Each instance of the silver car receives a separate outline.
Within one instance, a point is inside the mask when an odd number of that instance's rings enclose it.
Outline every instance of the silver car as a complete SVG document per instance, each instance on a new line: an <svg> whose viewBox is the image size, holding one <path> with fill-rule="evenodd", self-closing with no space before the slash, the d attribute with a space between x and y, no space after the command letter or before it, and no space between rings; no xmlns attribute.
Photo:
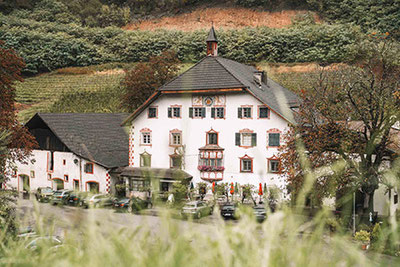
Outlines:
<svg viewBox="0 0 400 267"><path fill-rule="evenodd" d="M183 218L192 217L198 219L199 219L204 216L210 215L213 211L213 207L202 201L191 201L193 202L188 202L182 209L181 214Z"/></svg>

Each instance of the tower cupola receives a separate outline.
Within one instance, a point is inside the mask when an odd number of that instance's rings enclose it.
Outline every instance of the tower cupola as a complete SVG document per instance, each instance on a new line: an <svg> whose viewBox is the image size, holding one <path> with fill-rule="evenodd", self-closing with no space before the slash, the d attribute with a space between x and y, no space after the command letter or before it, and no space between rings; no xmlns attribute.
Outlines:
<svg viewBox="0 0 400 267"><path fill-rule="evenodd" d="M206 41L207 45L207 56L218 56L218 42L216 34L213 25L210 30Z"/></svg>

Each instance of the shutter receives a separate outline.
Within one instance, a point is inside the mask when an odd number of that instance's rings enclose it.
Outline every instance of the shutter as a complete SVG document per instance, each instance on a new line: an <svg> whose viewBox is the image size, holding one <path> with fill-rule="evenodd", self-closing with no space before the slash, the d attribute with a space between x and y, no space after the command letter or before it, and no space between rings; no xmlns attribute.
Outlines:
<svg viewBox="0 0 400 267"><path fill-rule="evenodd" d="M180 114L180 108L177 108L177 117L180 118L181 117Z"/></svg>
<svg viewBox="0 0 400 267"><path fill-rule="evenodd" d="M242 118L242 108L238 108L238 118Z"/></svg>
<svg viewBox="0 0 400 267"><path fill-rule="evenodd" d="M205 118L206 116L206 109L204 106L201 110L202 116L202 118Z"/></svg>
<svg viewBox="0 0 400 267"><path fill-rule="evenodd" d="M172 116L172 108L168 108L168 117L171 118Z"/></svg>
<svg viewBox="0 0 400 267"><path fill-rule="evenodd" d="M191 106L189 109L189 117L192 118L193 118L193 109Z"/></svg>
<svg viewBox="0 0 400 267"><path fill-rule="evenodd" d="M276 142L277 146L280 146L280 135L278 132L276 135Z"/></svg>
<svg viewBox="0 0 400 267"><path fill-rule="evenodd" d="M217 116L215 114L216 110L213 106L213 108L211 108L211 117L214 118Z"/></svg>
<svg viewBox="0 0 400 267"><path fill-rule="evenodd" d="M257 146L257 134L256 133L252 133L252 141L251 142L252 146Z"/></svg>
<svg viewBox="0 0 400 267"><path fill-rule="evenodd" d="M235 133L235 144L236 146L240 146L240 133Z"/></svg>

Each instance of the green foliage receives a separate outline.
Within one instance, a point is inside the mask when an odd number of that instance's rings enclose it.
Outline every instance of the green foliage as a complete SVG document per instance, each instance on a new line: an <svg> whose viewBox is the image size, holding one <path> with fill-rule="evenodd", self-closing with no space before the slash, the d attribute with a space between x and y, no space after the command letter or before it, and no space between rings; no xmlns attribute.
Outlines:
<svg viewBox="0 0 400 267"><path fill-rule="evenodd" d="M305 0L235 0L234 2L238 5L246 7L262 7L266 9L270 9L285 8L292 8L303 7L305 6L307 1Z"/></svg>
<svg viewBox="0 0 400 267"><path fill-rule="evenodd" d="M178 203L182 202L186 197L188 193L188 187L186 184L182 183L173 183L172 187L172 191L171 192L174 196L175 202Z"/></svg>
<svg viewBox="0 0 400 267"><path fill-rule="evenodd" d="M49 111L53 113L88 113L92 112L107 113L112 113L125 112L121 107L121 95L123 90L118 86L113 87L107 87L103 89L96 91L84 91L70 92L62 94L58 100L49 108Z"/></svg>
<svg viewBox="0 0 400 267"><path fill-rule="evenodd" d="M370 235L371 247L371 249L381 252L384 248L384 238L383 233L381 227L379 223L376 223Z"/></svg>
<svg viewBox="0 0 400 267"><path fill-rule="evenodd" d="M361 230L357 232L356 231L354 238L357 241L363 243L363 244L371 242L370 241L370 233L366 231L362 230Z"/></svg>
<svg viewBox="0 0 400 267"><path fill-rule="evenodd" d="M354 23L361 26L366 31L377 30L384 33L388 32L400 41L400 1L394 0L349 0L345 1L341 0L307 0L310 6L319 12L327 19L338 22L347 22Z"/></svg>
<svg viewBox="0 0 400 267"><path fill-rule="evenodd" d="M179 60L194 62L205 56L205 40L207 35L206 31L183 32L162 30L153 32L145 31L124 31L118 28L93 28L81 27L75 24L69 24L47 23L15 18L11 16L0 16L0 38L6 42L7 46L16 49L26 62L27 66L25 72L33 74L53 70L57 68L80 66L111 62L132 62L147 61L151 56L160 55L166 48L176 50ZM362 37L358 28L347 25L305 25L282 29L271 29L263 27L251 29L217 31L220 41L219 54L224 57L242 62L256 62L264 60L271 62L308 62L312 61L325 62L345 62L355 60L358 54L357 45Z"/></svg>

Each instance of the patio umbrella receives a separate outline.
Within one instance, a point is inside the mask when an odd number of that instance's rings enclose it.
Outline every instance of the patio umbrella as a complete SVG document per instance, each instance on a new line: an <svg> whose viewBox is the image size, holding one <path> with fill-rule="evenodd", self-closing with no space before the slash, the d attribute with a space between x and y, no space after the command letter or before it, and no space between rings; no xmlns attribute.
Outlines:
<svg viewBox="0 0 400 267"><path fill-rule="evenodd" d="M213 182L212 185L212 192L215 193L215 182Z"/></svg>
<svg viewBox="0 0 400 267"><path fill-rule="evenodd" d="M231 182L231 185L230 192L232 196L234 193L234 187L233 182Z"/></svg>
<svg viewBox="0 0 400 267"><path fill-rule="evenodd" d="M261 197L263 194L263 192L262 185L263 184L259 183L259 193L258 193Z"/></svg>

